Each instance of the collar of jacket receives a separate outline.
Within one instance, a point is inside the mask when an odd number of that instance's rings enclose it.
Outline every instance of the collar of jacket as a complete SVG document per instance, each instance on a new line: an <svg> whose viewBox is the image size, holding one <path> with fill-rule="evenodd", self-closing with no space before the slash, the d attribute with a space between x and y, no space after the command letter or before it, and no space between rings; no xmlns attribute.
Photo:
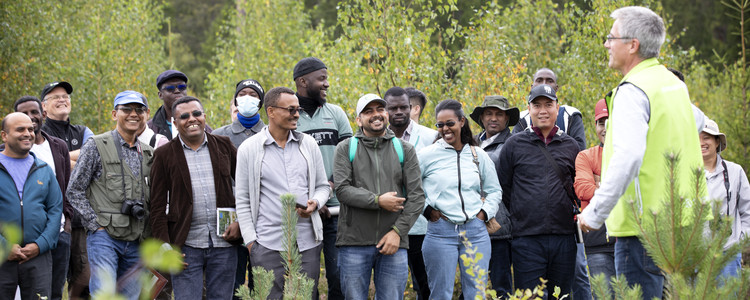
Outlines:
<svg viewBox="0 0 750 300"><path fill-rule="evenodd" d="M391 130L386 127L385 135L381 136L373 137L369 137L365 135L362 128L358 128L354 136L360 140L359 143L361 143L367 147L370 148L376 147L376 145L384 143L386 140L390 140L391 138L395 137L395 133Z"/></svg>
<svg viewBox="0 0 750 300"><path fill-rule="evenodd" d="M494 145L498 144L503 143L509 138L511 134L510 130L506 127L505 129L495 135L498 135L494 139L490 145ZM486 131L484 131L477 135L476 140L481 144L482 141L486 139Z"/></svg>

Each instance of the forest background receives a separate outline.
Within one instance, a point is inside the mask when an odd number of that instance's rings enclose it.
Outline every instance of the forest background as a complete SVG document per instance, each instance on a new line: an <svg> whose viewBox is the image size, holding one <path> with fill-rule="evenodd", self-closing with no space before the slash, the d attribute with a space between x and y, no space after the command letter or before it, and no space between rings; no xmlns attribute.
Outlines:
<svg viewBox="0 0 750 300"><path fill-rule="evenodd" d="M165 69L178 69L189 75L189 93L203 100L208 116L207 121L214 129L230 122L229 106L236 82L250 77L259 81L266 90L276 86L294 87L291 70L299 59L314 55L327 63L330 83L328 101L342 106L354 123L355 100L365 93L383 94L392 86L413 86L426 93L429 101L420 122L431 126L434 122L434 106L448 97L462 101L468 114L487 95L498 94L508 97L512 104L523 110L534 70L546 66L557 72L561 103L575 106L583 112L589 146L594 144L593 105L617 84L622 75L607 67L607 51L601 46L613 22L609 15L617 7L632 5L648 6L664 18L669 33L661 50L660 61L685 73L692 101L720 125L730 144L722 155L750 170L750 146L747 60L745 54L747 0L657 0L629 1L591 0L560 1L546 0L411 0L395 1L373 0L163 0L110 1L106 0L4 1L0 1L0 113L11 113L13 101L23 95L39 95L44 83L65 80L74 86L72 123L87 125L97 134L115 127L110 114L113 97L120 91L131 89L144 93L149 100L152 115L160 105L154 78Z"/></svg>

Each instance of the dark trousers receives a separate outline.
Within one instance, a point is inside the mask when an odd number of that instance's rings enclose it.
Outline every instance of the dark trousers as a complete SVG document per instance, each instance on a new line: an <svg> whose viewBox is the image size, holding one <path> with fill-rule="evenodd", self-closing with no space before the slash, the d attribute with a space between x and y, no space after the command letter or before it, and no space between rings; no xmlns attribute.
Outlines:
<svg viewBox="0 0 750 300"><path fill-rule="evenodd" d="M249 252L247 248L243 245L239 245L234 247L238 248L237 249L237 260L238 264L235 279L234 289L235 291L242 285L244 285L247 276L248 287L251 292L254 287L253 283L252 266L249 259ZM240 300L240 298L236 296L232 296L234 300Z"/></svg>
<svg viewBox="0 0 750 300"><path fill-rule="evenodd" d="M329 218L323 218L322 221L324 234L323 249L327 283L328 283L328 299L333 300L343 300L344 298L341 288L339 271L338 266L338 250L335 245L338 226L338 216L332 216Z"/></svg>
<svg viewBox="0 0 750 300"><path fill-rule="evenodd" d="M87 299L89 296L89 292L88 288L90 277L90 270L87 252L87 236L86 229L82 227L73 227L71 231L70 256L69 274L68 281L68 287L71 299Z"/></svg>
<svg viewBox="0 0 750 300"><path fill-rule="evenodd" d="M62 299L65 282L67 277L71 251L70 252L71 244L71 234L64 231L60 232L56 248L51 250L52 262L52 272L51 295L51 300L58 300Z"/></svg>
<svg viewBox="0 0 750 300"><path fill-rule="evenodd" d="M421 249L425 236L426 235L408 235L409 239L408 260L409 267L411 271L413 288L415 290L418 300L423 300L430 299L430 291L428 281Z"/></svg>
<svg viewBox="0 0 750 300"><path fill-rule="evenodd" d="M252 265L261 267L267 270L272 270L274 275L274 283L270 293L267 299L283 299L284 281L284 277L286 273L283 263L283 259L279 251L275 251L262 246L257 242L253 244L250 253L250 257ZM311 299L318 299L318 284L320 272L320 255L321 249L319 245L313 248L300 252L301 262L301 272L314 281L314 285Z"/></svg>
<svg viewBox="0 0 750 300"><path fill-rule="evenodd" d="M491 242L492 250L489 265L489 277L492 284L492 289L497 292L498 297L504 298L508 293L513 294L512 284L511 261L511 244L509 239L493 239Z"/></svg>
<svg viewBox="0 0 750 300"><path fill-rule="evenodd" d="M571 293L574 277L577 249L574 235L542 235L515 237L511 242L515 289L533 289L540 284L539 277L548 279L545 296L545 300L549 298L550 291L556 286L560 287L563 295Z"/></svg>
<svg viewBox="0 0 750 300"><path fill-rule="evenodd" d="M51 252L47 251L32 259L21 264L16 261L5 261L0 268L0 299L14 299L17 287L20 287L21 297L24 300L40 299L40 297L45 297L49 298L51 294L52 268L52 257Z"/></svg>

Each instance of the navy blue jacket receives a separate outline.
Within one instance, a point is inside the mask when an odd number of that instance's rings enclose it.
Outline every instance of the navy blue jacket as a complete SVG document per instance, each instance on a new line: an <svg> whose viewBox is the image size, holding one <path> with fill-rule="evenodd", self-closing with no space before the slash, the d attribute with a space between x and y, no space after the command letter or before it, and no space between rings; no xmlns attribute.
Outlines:
<svg viewBox="0 0 750 300"><path fill-rule="evenodd" d="M577 141L559 129L553 137L547 146L529 127L527 130L514 134L505 142L498 161L496 165L498 177L503 191L503 203L507 206L511 216L512 230L513 237L549 234L573 234L575 230L573 207L573 201L566 192L564 184L572 186L575 176L575 161L578 151ZM545 146L563 174L565 181L561 182L560 178L537 145Z"/></svg>

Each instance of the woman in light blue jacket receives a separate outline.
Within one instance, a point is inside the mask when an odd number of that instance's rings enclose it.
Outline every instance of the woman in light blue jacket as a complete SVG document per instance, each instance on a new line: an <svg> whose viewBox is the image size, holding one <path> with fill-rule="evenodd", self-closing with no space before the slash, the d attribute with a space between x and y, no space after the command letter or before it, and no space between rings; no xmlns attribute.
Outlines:
<svg viewBox="0 0 750 300"><path fill-rule="evenodd" d="M460 103L454 100L443 100L436 108L436 114L439 139L432 145L422 149L418 153L426 204L424 215L429 221L422 249L432 299L451 299L453 291L456 263L460 264L462 289L465 297L472 298L477 294L484 298L484 291L475 288L475 280L487 281L486 271L488 267L491 251L490 241L484 222L495 216L502 194L493 163L489 157L475 142ZM467 253L468 248L463 242L461 234L465 235L472 248L476 249L476 255L482 253L477 265L484 271L482 275L476 274L476 278L468 275L460 256ZM484 201L481 196L482 191L486 196Z"/></svg>

